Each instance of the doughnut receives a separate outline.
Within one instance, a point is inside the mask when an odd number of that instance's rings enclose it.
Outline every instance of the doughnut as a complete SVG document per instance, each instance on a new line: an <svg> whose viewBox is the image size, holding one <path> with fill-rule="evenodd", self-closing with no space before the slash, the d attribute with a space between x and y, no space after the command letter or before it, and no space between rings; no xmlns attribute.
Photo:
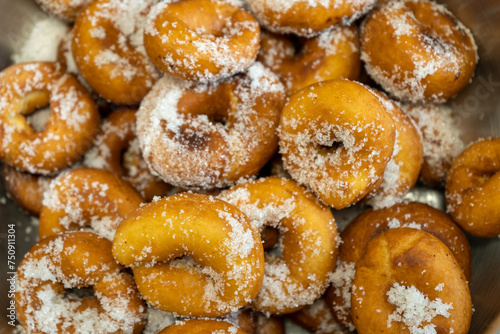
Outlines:
<svg viewBox="0 0 500 334"><path fill-rule="evenodd" d="M359 39L357 26L350 27L339 27L328 30L315 37L297 39L292 36L278 35L266 32L262 33L260 50L257 59L279 76L285 87L286 93L290 95L304 87L314 83L327 80L344 78L354 80L358 79L361 67L359 48Z"/></svg>
<svg viewBox="0 0 500 334"><path fill-rule="evenodd" d="M99 125L99 113L90 95L73 75L64 73L58 64L46 62L34 62L14 65L0 72L0 160L21 170L36 174L47 175L56 173L75 163L92 146L92 142L97 134L95 130ZM26 116L49 104L51 109L50 118L43 130L36 131L27 123Z"/></svg>
<svg viewBox="0 0 500 334"><path fill-rule="evenodd" d="M15 294L15 303L18 320L27 333L111 333L141 333L146 319L145 306L136 289L132 278L127 273L120 273L121 268L114 259L111 252L111 242L93 233L85 232L72 232L46 238L34 245L22 260L17 270L17 280L18 288ZM92 287L93 295L81 297L75 290L83 290Z"/></svg>
<svg viewBox="0 0 500 334"><path fill-rule="evenodd" d="M79 13L83 8L94 0L35 0L38 5L45 11L53 16L54 16L65 21L72 22L74 21Z"/></svg>
<svg viewBox="0 0 500 334"><path fill-rule="evenodd" d="M479 141L470 146L455 159L448 173L445 190L447 210L453 219L469 234L481 237L494 237L500 234L500 138L492 138Z"/></svg>
<svg viewBox="0 0 500 334"><path fill-rule="evenodd" d="M380 93L380 97L385 104L389 113L393 119L396 131L396 137L393 154L384 172L382 182L377 192L367 199L366 203L377 209L390 206L402 201L402 197L412 189L418 180L423 160L423 146L420 134L414 124L411 118L400 108L382 93Z"/></svg>
<svg viewBox="0 0 500 334"><path fill-rule="evenodd" d="M369 75L388 92L398 99L415 103L423 101L433 103L442 103L454 96L468 84L473 76L478 58L476 45L470 30L455 18L444 6L428 0L404 0L400 1L391 1L374 9L367 17L361 26L361 58Z"/></svg>
<svg viewBox="0 0 500 334"><path fill-rule="evenodd" d="M302 309L290 315L291 319L300 326L313 333L320 334L334 334L349 333L333 316L327 303L324 298L319 298L311 305L309 305Z"/></svg>
<svg viewBox="0 0 500 334"><path fill-rule="evenodd" d="M143 160L136 134L135 126L136 118L134 109L123 109L115 111L108 115L101 125L101 132L96 139L95 144L85 155L83 164L87 167L108 170L118 175L131 184L148 202L152 200L154 196L164 196L170 191L172 187L162 181L156 176L152 175Z"/></svg>
<svg viewBox="0 0 500 334"><path fill-rule="evenodd" d="M137 0L133 1L121 0L97 0L88 5L79 15L73 28L72 50L75 62L80 73L91 88L102 97L114 103L121 105L138 105L159 77L157 70L148 58L144 49L143 36L145 17L156 0Z"/></svg>
<svg viewBox="0 0 500 334"><path fill-rule="evenodd" d="M158 334L183 334L187 333L192 334L204 334L208 333L225 334L249 334L236 326L228 322L220 320L200 319L191 319L178 322L160 331Z"/></svg>
<svg viewBox="0 0 500 334"><path fill-rule="evenodd" d="M112 240L116 229L124 217L144 203L142 197L136 192L134 188L113 173L102 170L82 168L73 170L60 174L50 185L49 190L45 193L40 213L39 232L39 238L41 239L70 230L74 230L89 226L100 235Z"/></svg>
<svg viewBox="0 0 500 334"><path fill-rule="evenodd" d="M144 46L148 55L157 68L167 74L179 79L202 82L212 81L231 76L248 68L255 60L259 49L260 31L259 24L253 16L233 1L225 0L176 0L162 2L154 6L147 18L146 27L144 31Z"/></svg>
<svg viewBox="0 0 500 334"><path fill-rule="evenodd" d="M4 179L4 183L6 192L11 199L30 214L34 216L39 216L42 204L44 193L48 190L49 185L53 178L30 174L18 170L8 165L3 165L2 170L2 175Z"/></svg>
<svg viewBox="0 0 500 334"><path fill-rule="evenodd" d="M345 80L331 80L310 85L291 96L282 111L279 128L279 147L285 168L295 180L311 189L326 204L336 209L342 209L357 202L369 193L377 190L381 182L384 171L392 155L395 141L395 129L386 105L375 92L356 82Z"/></svg>
<svg viewBox="0 0 500 334"><path fill-rule="evenodd" d="M215 83L199 84L182 81L166 76L157 83L141 104L137 114L137 133L144 158L149 168L166 182L179 187L190 188L209 188L233 185L238 179L250 177L257 173L274 154L277 149L277 137L276 130L279 120L279 114L284 102L283 86L271 71L256 62L245 73Z"/></svg>
<svg viewBox="0 0 500 334"><path fill-rule="evenodd" d="M466 279L470 281L471 273L471 249L466 237L459 227L445 213L426 204L413 202L405 202L386 208L378 210L366 210L352 221L341 233L342 244L339 249L339 265L333 277L333 283L327 292L327 300L336 318L347 327L352 330L353 326L350 314L351 301L350 296L352 289L352 280L357 269L358 263L365 252L368 242L377 235L388 229L407 227L422 230L432 234L443 242L452 252Z"/></svg>
<svg viewBox="0 0 500 334"><path fill-rule="evenodd" d="M358 263L353 285L351 314L358 334L371 333L448 333L463 334L468 333L472 314L472 307L470 291L463 273L449 249L438 239L427 232L405 228L384 231L369 242L365 253Z"/></svg>
<svg viewBox="0 0 500 334"><path fill-rule="evenodd" d="M452 164L454 159L464 150L464 143L461 138L462 133L457 125L457 121L450 107L444 105L430 104L424 105L402 105L403 109L414 121L422 136L423 152L423 161L420 179L423 183L436 187L441 187L445 185L447 173Z"/></svg>
<svg viewBox="0 0 500 334"><path fill-rule="evenodd" d="M158 309L181 316L200 317L219 317L236 311L250 302L257 294L261 288L264 274L264 255L258 232L254 229L246 216L233 206L225 202L209 196L189 193L183 193L154 201L143 206L131 213L122 221L117 230L113 242L113 255L120 263L132 268L137 286L139 291L148 304Z"/></svg>
<svg viewBox="0 0 500 334"><path fill-rule="evenodd" d="M268 30L275 33L280 34L292 33L300 36L310 37L318 34L326 29L338 24L349 25L372 9L377 0L359 0L355 1L341 0L247 0L247 5L262 26Z"/></svg>
<svg viewBox="0 0 500 334"><path fill-rule="evenodd" d="M332 214L328 207L322 205L314 195L291 180L274 177L268 177L236 186L222 192L218 197L234 205L247 215L256 229L261 230L267 225L277 228L281 235L278 253L266 252L266 261L264 281L262 288L256 298L252 301L251 306L254 310L268 314L285 314L294 312L313 302L325 291L330 282L329 277L335 267L338 243L336 225Z"/></svg>

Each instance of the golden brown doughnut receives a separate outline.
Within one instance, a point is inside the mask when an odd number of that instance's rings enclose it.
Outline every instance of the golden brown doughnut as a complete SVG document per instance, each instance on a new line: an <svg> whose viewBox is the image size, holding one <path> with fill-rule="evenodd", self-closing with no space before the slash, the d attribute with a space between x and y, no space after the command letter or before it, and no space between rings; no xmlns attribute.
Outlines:
<svg viewBox="0 0 500 334"><path fill-rule="evenodd" d="M425 105L403 105L403 108L410 117L414 120L422 135L423 151L423 162L420 176L420 180L425 183L437 187L444 186L448 171L454 160L464 149L464 144L461 138L461 131L458 127L454 116L450 107L443 105L427 104Z"/></svg>
<svg viewBox="0 0 500 334"><path fill-rule="evenodd" d="M144 201L133 187L113 173L104 170L81 168L62 173L50 184L50 188L45 194L40 214L39 235L40 239L69 230L80 229L84 227L90 227L102 236L112 240L116 229L124 217L141 205Z"/></svg>
<svg viewBox="0 0 500 334"><path fill-rule="evenodd" d="M49 185L53 178L54 177L48 177L37 175L35 175L20 171L8 165L4 164L2 168L2 175L4 179L5 189L9 197L19 206L26 210L30 214L34 216L38 216L41 210L44 193L49 189Z"/></svg>
<svg viewBox="0 0 500 334"><path fill-rule="evenodd" d="M147 56L143 44L143 29L145 17L156 0L137 0L133 1L119 0L97 0L88 5L80 14L75 22L73 30L72 48L74 59L79 71L85 80L94 91L106 99L117 104L126 105L138 104L148 92L159 77L156 69Z"/></svg>
<svg viewBox="0 0 500 334"><path fill-rule="evenodd" d="M473 76L478 58L476 45L471 32L448 11L444 6L428 0L404 0L400 1L391 1L374 9L365 20L361 28L361 44L362 48L361 57L370 76L387 91L398 99L413 102L443 102L454 96L467 85Z"/></svg>
<svg viewBox="0 0 500 334"><path fill-rule="evenodd" d="M282 111L279 129L279 145L285 168L296 181L307 186L324 202L335 209L342 209L359 201L366 195L378 189L385 169L392 155L395 141L395 131L392 119L387 111L387 107L377 93L359 83L346 80L332 80L314 84L303 89L291 96Z"/></svg>
<svg viewBox="0 0 500 334"><path fill-rule="evenodd" d="M276 130L279 119L279 113L284 102L283 86L275 75L259 63L255 63L244 73L212 84L199 84L182 81L166 76L159 81L141 104L137 117L137 133L145 161L153 172L158 174L164 181L175 186L203 188L222 187L234 184L237 180L255 175L273 155L277 148L277 137Z"/></svg>
<svg viewBox="0 0 500 334"><path fill-rule="evenodd" d="M317 34L326 29L338 24L349 25L356 20L368 12L375 4L377 0L362 0L356 1L342 0L248 0L247 4L262 26L268 30L279 34L292 33L301 36L312 36Z"/></svg>
<svg viewBox="0 0 500 334"><path fill-rule="evenodd" d="M76 162L90 148L95 137L99 122L99 115L95 104L87 90L83 87L73 75L64 73L60 66L54 63L44 62L35 62L14 65L0 72L0 159L9 164L21 170L36 174L48 175L60 171ZM24 117L49 104L51 108L50 118L43 130L36 132Z"/></svg>
<svg viewBox="0 0 500 334"><path fill-rule="evenodd" d="M500 234L500 138L492 138L480 141L470 146L455 159L449 171L446 183L446 198L447 210L454 220L469 234L482 237L494 237Z"/></svg>
<svg viewBox="0 0 500 334"><path fill-rule="evenodd" d="M369 242L365 253L358 263L355 277L353 282L352 303L351 308L355 327L359 334L372 333L447 333L464 334L468 333L472 314L472 304L468 285L461 269L450 250L438 239L429 233L415 229L402 228L384 231Z"/></svg>
<svg viewBox="0 0 500 334"><path fill-rule="evenodd" d="M258 23L252 15L234 2L223 0L178 0L161 2L154 7L148 16L144 36L144 45L151 60L161 71L177 78L194 81L212 81L227 77L243 71L253 63L257 55L259 48L260 28Z"/></svg>
<svg viewBox="0 0 500 334"><path fill-rule="evenodd" d="M251 301L261 289L264 273L264 259L263 250L258 233L244 214L232 205L210 196L188 193L183 193L154 201L141 207L126 217L118 227L113 243L113 254L120 263L132 267L138 289L145 300L153 307L182 316L219 317L236 311Z"/></svg>
<svg viewBox="0 0 500 334"><path fill-rule="evenodd" d="M350 296L352 289L352 280L357 269L357 264L365 252L368 242L377 235L388 229L406 227L418 229L431 233L438 238L450 249L468 281L471 276L471 248L464 234L456 224L443 212L425 204L412 202L398 204L391 207L378 210L369 209L363 212L342 231L341 235L342 243L339 249L339 266L334 274L333 285L327 290L327 299L335 316L339 321L352 330L353 326L350 314Z"/></svg>
<svg viewBox="0 0 500 334"><path fill-rule="evenodd" d="M218 197L236 206L250 218L254 227L260 231L267 225L277 228L281 235L278 255L271 252L266 253L266 269L262 289L252 302L251 306L254 310L268 314L284 314L294 312L311 303L324 293L329 283L329 276L335 268L337 252L337 232L334 219L329 208L321 204L314 195L291 180L273 177L268 177L236 186L221 193Z"/></svg>
<svg viewBox="0 0 500 334"><path fill-rule="evenodd" d="M354 80L358 79L361 67L359 47L359 36L357 26L347 27L340 26L322 33L315 37L294 40L293 36L278 35L270 33L263 33L261 39L261 47L257 59L278 75L284 84L288 96L302 88L317 82L333 79L347 79Z"/></svg>
<svg viewBox="0 0 500 334"><path fill-rule="evenodd" d="M170 191L172 187L162 181L156 176L152 175L143 160L136 134L135 126L136 118L134 109L120 109L113 112L106 117L101 125L101 132L95 141L95 145L85 154L83 164L87 167L101 169L110 171L118 175L131 184L144 197L146 201L150 201L156 196L164 196Z"/></svg>
<svg viewBox="0 0 500 334"><path fill-rule="evenodd" d="M136 289L132 278L127 273L120 273L120 267L111 255L111 241L88 232L71 232L65 234L48 237L35 244L22 260L17 270L18 289L15 295L16 310L19 322L28 333L79 333L86 332L141 333L145 322L145 306ZM67 289L92 287L95 295L88 297L80 297L73 293L69 293Z"/></svg>
<svg viewBox="0 0 500 334"><path fill-rule="evenodd" d="M57 17L63 20L73 22L76 18L79 13L83 8L94 0L35 0L38 5L45 11L52 15Z"/></svg>
<svg viewBox="0 0 500 334"><path fill-rule="evenodd" d="M209 333L224 334L248 334L247 332L228 322L221 320L197 319L191 319L178 322L162 330L157 334L205 334Z"/></svg>

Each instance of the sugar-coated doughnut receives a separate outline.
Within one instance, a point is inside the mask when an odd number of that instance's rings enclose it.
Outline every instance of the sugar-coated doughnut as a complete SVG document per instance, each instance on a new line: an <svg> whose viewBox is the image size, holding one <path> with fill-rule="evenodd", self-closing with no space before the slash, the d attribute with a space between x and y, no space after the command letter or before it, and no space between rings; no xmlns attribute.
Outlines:
<svg viewBox="0 0 500 334"><path fill-rule="evenodd" d="M421 136L411 118L405 114L406 113L387 97L380 92L380 98L385 104L389 113L392 117L395 126L396 134L396 138L392 157L387 166L384 172L383 179L378 190L366 202L371 205L376 209L390 206L402 201L402 197L412 189L418 180L423 160L423 146Z"/></svg>
<svg viewBox="0 0 500 334"><path fill-rule="evenodd" d="M164 196L170 191L172 187L161 180L157 176L152 175L143 159L138 140L136 136L136 122L135 109L122 109L114 111L105 118L101 125L101 132L95 140L95 145L85 154L83 164L88 167L107 170L117 174L139 191L146 201L151 201L154 196Z"/></svg>
<svg viewBox="0 0 500 334"><path fill-rule="evenodd" d="M448 333L463 334L468 333L472 314L472 307L470 291L463 273L449 249L438 239L429 233L415 229L402 228L384 231L367 244L366 252L358 263L353 285L352 300L352 312L354 324L359 334L372 333Z"/></svg>
<svg viewBox="0 0 500 334"><path fill-rule="evenodd" d="M262 33L261 46L257 59L279 76L285 87L288 96L302 88L314 83L327 80L344 78L354 80L358 79L361 68L359 45L359 36L357 26L347 27L340 26L322 33L315 37L294 40L293 36L279 35L266 32Z"/></svg>
<svg viewBox="0 0 500 334"><path fill-rule="evenodd" d="M148 92L159 77L158 73L146 54L143 41L143 30L146 16L155 0L97 0L88 5L79 15L73 28L72 48L74 59L79 71L85 80L94 91L106 99L117 104L126 105L138 104Z"/></svg>
<svg viewBox="0 0 500 334"><path fill-rule="evenodd" d="M2 168L2 175L4 179L5 190L9 197L18 205L34 216L39 216L42 205L44 193L49 189L49 185L53 178L54 177L47 177L28 173L20 171L8 165L4 164Z"/></svg>
<svg viewBox="0 0 500 334"><path fill-rule="evenodd" d="M267 225L277 228L281 234L278 255L271 252L266 253L266 266L263 286L256 298L252 302L251 307L255 310L269 314L284 314L294 312L313 302L325 291L329 283L329 275L334 271L337 254L337 232L334 219L329 208L321 204L314 195L291 180L274 177L268 177L233 187L221 193L218 197L236 206L249 217L256 228L260 231Z"/></svg>
<svg viewBox="0 0 500 334"><path fill-rule="evenodd" d="M96 129L99 125L99 114L96 106L89 93L78 81L73 75L65 73L58 64L47 62L35 62L13 65L0 73L0 159L9 164L21 170L36 174L48 175L60 171L78 161L87 150L92 146L92 142L97 134ZM26 117L40 108L50 105L51 111L50 117L43 130L37 131L27 122Z"/></svg>
<svg viewBox="0 0 500 334"><path fill-rule="evenodd" d="M245 73L215 83L199 84L182 81L166 76L159 81L141 104L137 117L137 132L144 158L150 169L156 173L166 182L175 186L204 188L221 187L233 184L241 178L251 177L258 172L273 155L277 149L277 138L276 129L278 124L280 111L284 102L283 86L275 75L259 63L255 63Z"/></svg>
<svg viewBox="0 0 500 334"><path fill-rule="evenodd" d="M385 4L374 9L365 20L361 28L361 43L362 49L361 58L365 63L368 74L389 93L399 99L416 103L421 101L430 102L443 102L454 96L466 86L473 76L478 58L476 44L470 31L442 5L426 0L404 0L402 1L390 1Z"/></svg>
<svg viewBox="0 0 500 334"><path fill-rule="evenodd" d="M338 334L349 333L349 331L334 318L328 305L324 298L319 298L311 305L309 305L302 309L290 315L291 319L300 326L316 334Z"/></svg>
<svg viewBox="0 0 500 334"><path fill-rule="evenodd" d="M264 254L258 233L246 216L236 208L228 203L209 196L189 193L184 193L157 200L141 207L126 217L118 227L113 243L113 254L120 263L132 267L138 289L145 300L155 308L182 316L219 317L236 311L251 301L261 289L264 273Z"/></svg>
<svg viewBox="0 0 500 334"><path fill-rule="evenodd" d="M339 265L333 276L333 283L327 292L327 300L336 318L343 324L352 330L353 326L350 311L351 305L350 296L352 289L352 280L357 269L357 264L365 252L368 242L377 235L389 229L406 227L422 230L432 234L438 238L450 249L463 272L466 279L470 281L471 273L471 249L466 237L459 227L443 212L428 205L414 202L405 202L386 208L378 210L366 210L353 220L341 233L342 244L339 249Z"/></svg>
<svg viewBox="0 0 500 334"><path fill-rule="evenodd" d="M447 210L454 220L469 234L482 237L494 237L500 234L500 138L491 138L474 143L459 155L454 161L449 171L446 183L446 198Z"/></svg>
<svg viewBox="0 0 500 334"><path fill-rule="evenodd" d="M148 16L144 36L144 45L149 56L153 63L163 72L180 79L196 81L212 81L231 76L248 68L254 61L259 50L260 28L258 23L252 15L233 1L225 0L176 0L160 2L154 7Z"/></svg>
<svg viewBox="0 0 500 334"><path fill-rule="evenodd" d="M228 322L221 320L199 319L191 319L178 322L162 330L157 334L183 334L187 333L192 334L205 334L209 333L224 334L250 334L238 327Z"/></svg>
<svg viewBox="0 0 500 334"><path fill-rule="evenodd" d="M433 186L438 187L444 186L448 171L456 157L464 150L464 143L461 137L461 131L457 125L457 120L450 107L444 105L430 104L425 105L404 105L402 106L405 111L415 122L422 136L423 150L423 161L420 179L423 183Z"/></svg>
<svg viewBox="0 0 500 334"><path fill-rule="evenodd" d="M309 187L326 204L337 209L342 209L361 200L365 195L378 189L385 169L392 155L395 141L395 131L392 119L387 110L386 104L382 101L377 93L357 82L345 80L332 80L311 85L292 95L282 110L279 129L279 146L285 168L296 181Z"/></svg>
<svg viewBox="0 0 500 334"><path fill-rule="evenodd" d="M79 13L83 8L94 0L35 0L38 5L45 11L54 16L66 21L73 22L76 18Z"/></svg>
<svg viewBox="0 0 500 334"><path fill-rule="evenodd" d="M40 239L67 231L89 227L101 235L112 240L117 227L125 216L137 208L144 201L140 195L133 187L113 173L103 170L82 168L72 170L61 174L53 181L44 196L43 203L40 214L39 231Z"/></svg>
<svg viewBox="0 0 500 334"><path fill-rule="evenodd" d="M111 241L88 232L71 232L65 234L49 237L38 242L24 257L17 270L17 290L15 297L16 310L19 322L27 333L102 333L106 332L121 333L141 333L146 319L146 308L135 287L133 279L127 273L120 273L120 267L111 255ZM69 289L91 287L95 295L80 297L75 291L70 293Z"/></svg>
<svg viewBox="0 0 500 334"><path fill-rule="evenodd" d="M291 33L302 36L313 36L328 28L340 23L348 25L364 15L375 5L376 0L359 0L355 1L345 0L247 0L247 5L259 21L260 24L268 30L280 34L287 33Z"/></svg>

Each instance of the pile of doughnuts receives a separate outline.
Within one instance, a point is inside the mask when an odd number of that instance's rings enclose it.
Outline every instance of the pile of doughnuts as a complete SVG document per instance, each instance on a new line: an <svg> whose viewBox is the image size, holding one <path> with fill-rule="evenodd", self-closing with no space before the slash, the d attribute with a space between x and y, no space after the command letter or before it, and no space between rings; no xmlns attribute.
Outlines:
<svg viewBox="0 0 500 334"><path fill-rule="evenodd" d="M372 0L167 0L37 0L42 9L67 23L67 34L60 42L54 62L31 60L0 71L0 159L8 196L29 213L39 218L38 241L25 256L17 270L18 288L14 300L21 331L43 333L111 332L116 333L207 333L250 334L285 333L284 319L288 319L314 333L468 333L472 311L469 283L471 275L470 247L462 229L475 236L492 237L500 234L500 196L500 171L500 138L476 142L459 155L465 145L453 131L452 113L444 105L472 80L478 57L472 33L444 7L429 0L376 1ZM445 186L448 214L425 204L407 201L407 195L418 182L437 188ZM355 205L363 212L339 234L335 216Z"/></svg>

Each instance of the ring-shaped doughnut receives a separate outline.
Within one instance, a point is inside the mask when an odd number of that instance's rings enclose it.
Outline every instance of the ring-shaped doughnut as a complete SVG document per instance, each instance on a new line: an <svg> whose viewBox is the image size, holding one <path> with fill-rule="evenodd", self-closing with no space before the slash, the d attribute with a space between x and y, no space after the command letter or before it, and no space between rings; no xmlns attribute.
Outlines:
<svg viewBox="0 0 500 334"><path fill-rule="evenodd" d="M278 35L266 32L262 33L260 51L257 59L278 75L284 84L288 96L302 88L317 82L334 79L344 79L357 80L360 74L361 66L359 43L359 36L357 27L352 27L340 27L326 31L315 37L294 40L292 36Z"/></svg>
<svg viewBox="0 0 500 334"><path fill-rule="evenodd" d="M165 73L180 79L202 82L217 80L243 71L253 63L259 50L260 30L259 24L251 14L233 2L225 0L178 0L161 2L154 7L148 16L146 28L144 34L144 45L151 60L158 68Z"/></svg>
<svg viewBox="0 0 500 334"><path fill-rule="evenodd" d="M117 333L141 333L145 322L145 306L139 295L130 275L119 272L121 268L114 259L111 252L111 242L93 233L85 232L72 232L49 237L36 243L22 260L17 270L17 280L18 286L15 298L18 320L27 333L80 333L84 331L98 333L110 332ZM66 289L92 287L95 296L81 298Z"/></svg>
<svg viewBox="0 0 500 334"><path fill-rule="evenodd" d="M158 174L166 183L186 188L192 187L203 188L222 187L233 184L241 178L251 177L258 172L273 155L277 149L277 137L276 130L279 120L279 114L284 102L283 86L272 72L259 63L255 63L243 74L211 84L199 84L182 81L166 76L159 81L141 104L137 117L137 133L145 161L153 172Z"/></svg>
<svg viewBox="0 0 500 334"><path fill-rule="evenodd" d="M368 242L377 235L389 229L404 227L418 229L430 233L441 240L451 250L465 277L469 282L471 275L471 248L465 235L457 225L445 213L426 204L413 202L405 202L386 208L378 210L366 210L352 221L341 233L342 244L339 249L339 266L334 274L333 284L328 290L326 296L333 313L340 322L350 329L354 329L350 312L351 304L350 297L352 289L352 280L357 269L357 264L365 252Z"/></svg>
<svg viewBox="0 0 500 334"><path fill-rule="evenodd" d="M256 228L261 231L267 224L280 230L282 236L279 243L279 254L266 253L266 267L263 286L257 297L253 300L251 306L254 310L268 314L284 314L294 312L313 302L324 293L329 283L329 275L334 271L337 254L337 232L334 218L329 208L320 203L315 196L292 180L274 177L268 177L236 186L222 192L218 197L234 205L249 217Z"/></svg>
<svg viewBox="0 0 500 334"><path fill-rule="evenodd" d="M129 184L114 174L103 170L82 168L72 170L61 174L51 183L49 189L45 194L40 214L39 229L39 239L67 231L90 227L102 236L112 240L116 229L124 217L141 205L144 201L137 191Z"/></svg>
<svg viewBox="0 0 500 334"><path fill-rule="evenodd" d="M352 317L358 334L380 332L389 333L447 333L464 334L468 333L472 314L472 307L470 291L463 273L451 252L440 240L429 233L415 229L402 228L384 231L368 243L365 253L358 263L353 285L352 300Z"/></svg>
<svg viewBox="0 0 500 334"><path fill-rule="evenodd" d="M474 73L477 61L477 47L470 31L442 5L426 0L405 0L401 1L391 1L384 5L374 9L365 20L361 28L361 39L362 51L361 56L368 74L389 93L399 99L415 103L420 102L428 102L441 103L454 96L468 84Z"/></svg>
<svg viewBox="0 0 500 334"><path fill-rule="evenodd" d="M395 141L395 131L392 119L378 94L359 83L346 80L333 80L314 84L303 89L291 96L282 111L279 129L279 146L285 168L295 180L308 187L326 204L337 209L341 209L357 202L369 193L377 190L381 182L384 171L392 155Z"/></svg>
<svg viewBox="0 0 500 334"><path fill-rule="evenodd" d="M152 200L155 196L163 196L167 194L172 187L161 180L156 176L152 175L143 159L138 140L136 136L136 110L132 109L122 109L114 111L105 118L101 125L101 131L95 141L95 145L85 154L83 163L85 167L107 170L112 172L118 175L131 184L144 198L148 202Z"/></svg>
<svg viewBox="0 0 500 334"><path fill-rule="evenodd" d="M368 12L375 4L377 0L361 0L357 1L341 0L289 0L285 1L281 0L248 0L247 4L252 12L259 21L260 24L268 30L280 34L291 33L301 36L310 37L316 35L322 31L337 24L349 25L356 20Z"/></svg>
<svg viewBox="0 0 500 334"><path fill-rule="evenodd" d="M249 333L230 323L226 321L221 320L199 319L191 319L178 322L158 332L158 334L183 334L187 333L192 334L204 334L208 333L227 334L249 334Z"/></svg>
<svg viewBox="0 0 500 334"><path fill-rule="evenodd" d="M500 235L500 138L492 138L477 142L461 153L454 161L449 171L446 183L446 198L447 210L454 220L469 234L482 237L492 237Z"/></svg>
<svg viewBox="0 0 500 334"><path fill-rule="evenodd" d="M230 204L212 197L189 193L184 193L157 200L141 207L126 217L118 227L113 243L113 254L119 262L132 268L138 289L145 300L155 308L182 316L217 317L231 313L241 308L253 299L261 288L264 275L264 253L258 233L244 214Z"/></svg>
<svg viewBox="0 0 500 334"><path fill-rule="evenodd" d="M139 104L159 77L158 72L147 56L143 44L143 29L145 18L155 0L137 0L133 1L119 0L99 0L93 2L82 11L75 22L73 29L72 50L75 62L80 73L91 88L102 97L119 105L130 105Z"/></svg>
<svg viewBox="0 0 500 334"><path fill-rule="evenodd" d="M36 2L42 9L48 13L61 19L66 21L73 22L77 16L83 8L94 0L36 0Z"/></svg>
<svg viewBox="0 0 500 334"><path fill-rule="evenodd" d="M64 73L60 66L54 63L44 62L34 62L14 65L4 70L0 74L0 157L4 162L24 171L34 174L48 175L60 171L78 161L87 150L92 146L92 142L97 134L96 129L99 125L99 114L96 106L89 93L78 81L73 75ZM50 103L51 110L50 118L43 130L37 132L30 126L25 117L40 108L44 107Z"/></svg>

